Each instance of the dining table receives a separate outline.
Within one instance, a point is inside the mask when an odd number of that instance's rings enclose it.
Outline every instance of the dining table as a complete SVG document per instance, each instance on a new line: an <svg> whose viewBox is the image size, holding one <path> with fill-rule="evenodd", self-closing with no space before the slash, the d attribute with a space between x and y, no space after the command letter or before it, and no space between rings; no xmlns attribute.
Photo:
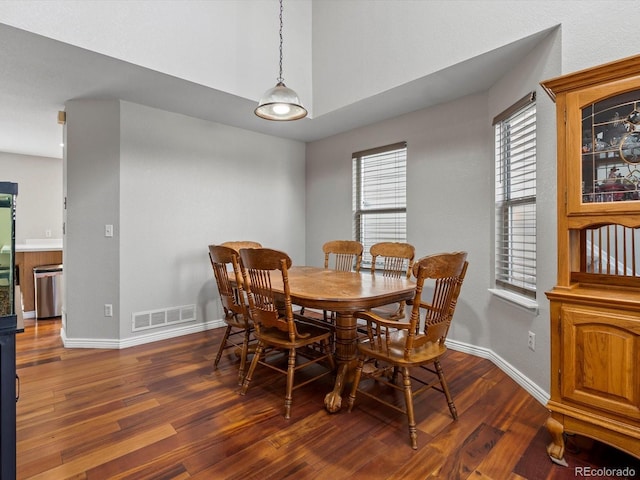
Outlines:
<svg viewBox="0 0 640 480"><path fill-rule="evenodd" d="M348 272L310 266L292 266L288 271L290 294L292 303L306 309L316 309L335 312L336 316L335 327L335 357L337 365L336 379L333 390L325 396L324 403L328 412L334 413L340 410L342 403L342 394L346 383L352 382L357 360L357 321L354 315L357 312L412 299L415 292L415 281L406 277L394 278L378 275L373 275L369 272ZM272 278L272 288L279 293L283 293L282 279Z"/></svg>

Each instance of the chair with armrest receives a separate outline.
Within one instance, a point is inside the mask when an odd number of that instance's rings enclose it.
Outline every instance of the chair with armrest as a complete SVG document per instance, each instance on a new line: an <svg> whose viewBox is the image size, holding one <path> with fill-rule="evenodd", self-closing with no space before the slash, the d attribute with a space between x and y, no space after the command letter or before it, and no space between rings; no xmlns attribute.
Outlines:
<svg viewBox="0 0 640 480"><path fill-rule="evenodd" d="M262 248L262 249L240 249L243 279L248 299L249 314L253 322L258 342L254 356L243 383L241 391L242 396L246 393L258 363L286 375L285 418L290 418L294 390L310 382L333 373L335 365L329 346L330 330L321 327L295 320L293 312L288 279L288 270L291 266L291 259L286 253L275 250ZM323 361L329 363L329 368L313 375L296 385L295 380L295 373L301 369ZM277 278L282 282L284 295L277 295L271 285ZM286 369L276 362L283 351L287 353L288 359ZM284 296L284 307L281 311L281 303L276 298Z"/></svg>
<svg viewBox="0 0 640 480"><path fill-rule="evenodd" d="M410 279L415 256L415 249L413 245L407 243L397 242L380 242L371 246L370 250L371 258L371 273L381 272L383 277L396 278L400 278L404 276ZM375 312L391 319L400 319L404 318L405 302L401 302L395 311L389 312L384 309L377 309Z"/></svg>
<svg viewBox="0 0 640 480"><path fill-rule="evenodd" d="M240 355L240 363L238 375L238 384L241 385L244 377L247 356L252 328L246 308L241 275L238 252L231 248L219 245L209 245L209 255L224 313L224 320L227 325L214 362L214 369L216 369L221 359L224 350L231 348L236 348ZM231 281L230 274L232 274L234 282ZM243 341L235 339L241 336Z"/></svg>
<svg viewBox="0 0 640 480"><path fill-rule="evenodd" d="M416 278L416 287L409 323L385 319L371 312L356 313L357 317L366 321L367 337L359 340L358 347L359 357L348 402L349 412L353 408L357 392L407 415L412 449L417 449L417 432L412 398L431 387L444 394L453 420L457 419L457 412L439 359L446 351L445 342L468 265L466 252L455 252L427 256L417 261L413 267L413 274ZM360 385L363 379L371 379L404 393L404 407L386 400L380 392L373 393ZM422 301L422 292L427 278L433 283L432 302L428 303ZM425 370L430 378L425 379L425 374L411 375L411 369ZM402 373L402 385L397 385L395 372L396 368ZM394 373L390 379L386 377L392 370ZM419 388L413 389L414 383Z"/></svg>

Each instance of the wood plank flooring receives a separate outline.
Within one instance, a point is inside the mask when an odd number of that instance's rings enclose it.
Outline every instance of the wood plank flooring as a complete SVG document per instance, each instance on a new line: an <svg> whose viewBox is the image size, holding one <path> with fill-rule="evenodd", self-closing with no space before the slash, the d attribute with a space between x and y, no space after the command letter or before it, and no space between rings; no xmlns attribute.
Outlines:
<svg viewBox="0 0 640 480"><path fill-rule="evenodd" d="M541 480L572 479L583 476L577 468L633 468L636 474L627 478L640 478L640 461L604 445L578 437L570 438L571 450L567 455L568 469L550 462L544 449L550 438L543 426L547 410L489 361L450 350L442 361L459 414L458 421L452 421L442 394L431 390L417 400L418 451L410 449L405 417L360 396L353 411L328 414L323 407L324 394L332 388L330 377L295 390L291 420L283 418L284 377L266 369L258 370L246 396L238 396L237 375L238 360L233 353L224 356L216 372L211 368L222 333L220 329L121 350L66 349L61 346L59 320L26 320L26 331L17 336L17 362L20 379L17 426L18 479L154 479L325 480L358 479L528 479ZM604 475L596 478L626 478Z"/></svg>

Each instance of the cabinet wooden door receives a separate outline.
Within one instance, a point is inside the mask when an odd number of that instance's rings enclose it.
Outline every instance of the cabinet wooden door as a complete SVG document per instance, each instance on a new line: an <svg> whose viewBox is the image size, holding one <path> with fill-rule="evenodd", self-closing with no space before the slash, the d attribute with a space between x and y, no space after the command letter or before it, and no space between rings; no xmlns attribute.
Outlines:
<svg viewBox="0 0 640 480"><path fill-rule="evenodd" d="M561 309L562 350L561 373L562 377L561 390L563 401L574 402L591 409L596 408L613 415L640 420L640 320L638 316L599 309L565 305Z"/></svg>

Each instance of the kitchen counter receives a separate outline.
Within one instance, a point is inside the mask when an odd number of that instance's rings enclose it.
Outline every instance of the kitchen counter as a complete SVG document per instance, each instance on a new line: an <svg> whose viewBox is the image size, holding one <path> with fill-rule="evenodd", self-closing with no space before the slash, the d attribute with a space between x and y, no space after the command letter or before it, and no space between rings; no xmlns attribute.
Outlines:
<svg viewBox="0 0 640 480"><path fill-rule="evenodd" d="M52 251L62 251L63 247L62 239L27 239L25 243L17 244L15 246L15 252L29 252Z"/></svg>

